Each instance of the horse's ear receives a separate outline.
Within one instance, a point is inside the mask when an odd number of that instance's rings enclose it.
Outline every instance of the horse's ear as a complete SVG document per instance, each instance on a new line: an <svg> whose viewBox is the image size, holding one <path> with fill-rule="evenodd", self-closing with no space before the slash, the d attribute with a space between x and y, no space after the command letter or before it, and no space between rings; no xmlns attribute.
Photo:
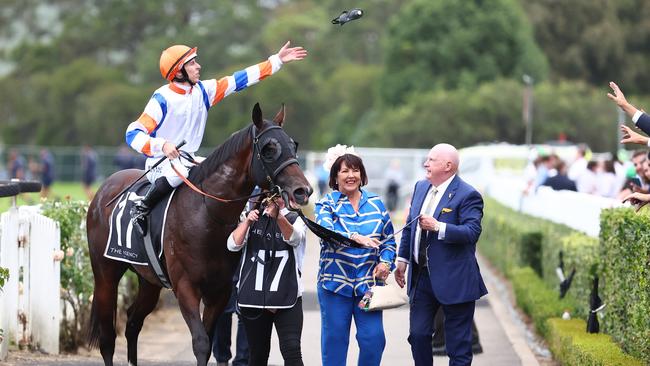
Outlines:
<svg viewBox="0 0 650 366"><path fill-rule="evenodd" d="M273 119L273 122L278 125L281 126L282 126L285 118L285 105L283 102L281 108Z"/></svg>
<svg viewBox="0 0 650 366"><path fill-rule="evenodd" d="M263 117L261 109L259 103L256 103L253 108L252 113L252 120L255 125L258 129L261 129L263 125Z"/></svg>

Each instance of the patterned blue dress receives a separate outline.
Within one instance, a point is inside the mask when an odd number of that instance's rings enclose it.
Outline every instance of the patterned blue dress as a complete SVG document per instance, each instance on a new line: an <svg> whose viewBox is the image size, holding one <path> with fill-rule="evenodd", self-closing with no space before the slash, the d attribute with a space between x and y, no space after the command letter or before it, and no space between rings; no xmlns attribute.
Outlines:
<svg viewBox="0 0 650 366"><path fill-rule="evenodd" d="M365 248L337 247L321 240L320 267L318 279L319 285L324 289L348 297L363 296L372 280L373 269L380 261L388 263L392 271L396 255L396 244L393 237L380 245L379 249ZM361 189L362 194L357 214L347 196L338 191L334 191L328 194L317 203L315 209L316 220L319 225L339 233L349 238L354 233L378 239L380 242L392 234L394 229L387 210L378 195Z"/></svg>

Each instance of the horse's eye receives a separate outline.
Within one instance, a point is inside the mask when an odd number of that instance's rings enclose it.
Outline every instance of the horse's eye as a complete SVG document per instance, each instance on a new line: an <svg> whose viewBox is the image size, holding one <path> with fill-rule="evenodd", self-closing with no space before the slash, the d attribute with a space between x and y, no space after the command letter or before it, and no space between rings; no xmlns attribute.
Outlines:
<svg viewBox="0 0 650 366"><path fill-rule="evenodd" d="M266 162L271 162L276 161L280 157L281 153L281 146L277 140L272 138L261 148L261 155L262 159Z"/></svg>

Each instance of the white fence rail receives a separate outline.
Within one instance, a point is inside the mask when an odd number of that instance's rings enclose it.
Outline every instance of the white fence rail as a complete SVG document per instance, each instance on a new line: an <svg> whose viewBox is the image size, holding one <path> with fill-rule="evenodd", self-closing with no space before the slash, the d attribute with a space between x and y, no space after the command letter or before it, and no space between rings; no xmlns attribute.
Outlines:
<svg viewBox="0 0 650 366"><path fill-rule="evenodd" d="M4 336L0 346L0 360L5 359L10 345L19 345L28 344L46 353L59 354L59 331L61 315L60 300L60 262L55 260L55 256L60 250L60 231L58 223L35 212L31 207L14 208L0 215L0 267L8 268L10 277L0 295L0 328L4 330Z"/></svg>

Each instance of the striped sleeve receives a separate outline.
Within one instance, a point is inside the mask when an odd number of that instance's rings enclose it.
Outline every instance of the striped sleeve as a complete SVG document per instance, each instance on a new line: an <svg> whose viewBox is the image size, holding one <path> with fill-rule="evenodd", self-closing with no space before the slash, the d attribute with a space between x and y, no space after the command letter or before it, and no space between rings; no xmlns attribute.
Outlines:
<svg viewBox="0 0 650 366"><path fill-rule="evenodd" d="M329 195L325 196L325 197L315 204L314 213L315 213L316 221L319 225L327 229L338 233L346 237L346 238L350 238L353 233L346 231L338 230L333 221L333 206L334 202L331 200Z"/></svg>
<svg viewBox="0 0 650 366"><path fill-rule="evenodd" d="M382 224L383 228L382 233L382 241L389 237L391 238L380 245L380 257L382 261L389 263L392 271L395 267L394 262L397 255L396 251L397 249L396 243L394 238L395 237L391 237L394 234L394 230L393 225L388 212L382 202L380 201L380 206L382 210L381 214L382 216Z"/></svg>
<svg viewBox="0 0 650 366"><path fill-rule="evenodd" d="M231 75L217 80L207 80L204 84L212 105L218 104L221 100L235 92L240 91L250 86L255 84L278 71L282 67L282 62L277 54L269 57L266 61L250 66L243 70L238 71Z"/></svg>
<svg viewBox="0 0 650 366"><path fill-rule="evenodd" d="M166 114L166 103L160 94L155 94L148 103L144 111L137 120L129 124L126 131L126 143L138 152L150 157L156 156L162 154L162 145L165 143L165 139L155 137L155 133L163 121Z"/></svg>

